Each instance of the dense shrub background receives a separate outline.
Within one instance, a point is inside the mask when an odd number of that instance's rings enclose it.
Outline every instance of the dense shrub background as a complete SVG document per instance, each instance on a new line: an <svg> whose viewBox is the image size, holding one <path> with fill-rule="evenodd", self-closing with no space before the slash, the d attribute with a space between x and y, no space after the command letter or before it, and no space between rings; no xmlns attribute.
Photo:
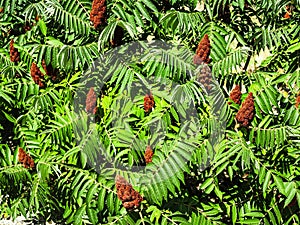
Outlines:
<svg viewBox="0 0 300 225"><path fill-rule="evenodd" d="M300 27L299 0L290 1L256 0L209 0L205 1L187 0L148 0L126 1L54 0L0 0L0 194L0 218L16 217L20 215L41 220L54 221L60 224L289 224L299 224L300 212L299 166L300 128L299 94L300 90ZM151 63L133 63L123 71L121 63L112 78L106 82L106 88L98 99L96 112L91 110L93 116L98 116L97 129L109 155L118 155L121 161L129 167L144 161L143 151L155 142L155 138L149 135L150 124L155 124L155 118L162 117L168 138L153 149L153 161L145 166L151 171L168 159L172 166L161 167L162 174L171 174L175 167L179 172L160 183L160 173L153 177L153 182L145 186L135 185L131 174L125 174L134 187L143 197L141 205L135 210L126 210L118 198L114 179L117 171L105 170L103 164L96 170L87 164L87 155L81 150L85 144L85 139L77 140L73 126L78 117L73 108L73 100L82 84L80 80L92 62L102 54L117 46L139 40L156 39L183 46L194 53L206 33L210 41L209 68L221 87L227 103L222 105L221 116L226 122L226 129L219 142L212 143L208 136L215 117L207 107L208 97L196 81L190 79L182 72L189 62L182 62L180 54L174 50L166 51L170 65L179 65L172 70L158 61ZM140 93L131 104L127 101L121 116L114 113L126 88L130 89L130 81L150 76L157 78L166 77L180 85L176 91L194 101L201 121L201 126L195 128L196 138L189 143L178 141L174 142L184 131L180 126L179 112L172 105L167 91L160 92L152 86L155 104L154 111L144 112L143 99L146 93ZM243 126L235 118L250 91L253 95L254 106L249 103L255 110L253 120ZM241 105L229 99L230 93L237 84L241 87ZM128 122L129 126L123 131L111 128L112 119L115 123ZM199 165L209 158L211 164L199 172ZM132 137L138 137L144 145L134 146ZM22 160L19 160L19 148L23 149ZM179 165L184 159L188 159L185 166ZM87 113L80 118L88 120Z"/></svg>

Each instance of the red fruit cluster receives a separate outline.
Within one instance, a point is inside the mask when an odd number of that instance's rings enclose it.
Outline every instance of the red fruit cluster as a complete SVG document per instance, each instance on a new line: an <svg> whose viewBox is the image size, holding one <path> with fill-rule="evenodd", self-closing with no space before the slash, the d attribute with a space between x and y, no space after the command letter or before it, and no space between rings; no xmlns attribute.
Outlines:
<svg viewBox="0 0 300 225"><path fill-rule="evenodd" d="M44 87L43 78L44 80L44 75L40 70L38 66L33 62L32 63L30 71L32 77L35 83L39 85L39 87ZM46 65L43 59L42 65L44 70L47 71Z"/></svg>
<svg viewBox="0 0 300 225"><path fill-rule="evenodd" d="M25 152L22 148L19 148L18 157L19 162L21 162L25 168L34 168L35 164L34 166L34 162L30 155Z"/></svg>
<svg viewBox="0 0 300 225"><path fill-rule="evenodd" d="M234 89L231 91L230 96L229 98L234 102L237 104L240 104L241 92L240 86L238 85L236 85Z"/></svg>
<svg viewBox="0 0 300 225"><path fill-rule="evenodd" d="M198 47L196 51L196 56L195 54L193 61L195 62L193 63L199 65L203 63L204 63L208 64L210 61L209 57L210 51L210 42L207 34L205 34L198 45Z"/></svg>
<svg viewBox="0 0 300 225"><path fill-rule="evenodd" d="M150 163L151 161L152 163L152 158L154 153L153 152L150 146L146 146L148 147L146 148L144 156L146 164Z"/></svg>
<svg viewBox="0 0 300 225"><path fill-rule="evenodd" d="M100 24L101 25L105 24L106 20L106 0L94 0L92 4L92 9L90 13L90 19L94 26L94 28L98 28Z"/></svg>
<svg viewBox="0 0 300 225"><path fill-rule="evenodd" d="M97 96L95 92L93 87L91 87L87 95L86 100L86 108L85 108L87 113L89 113L96 114L97 108L96 104L97 100Z"/></svg>
<svg viewBox="0 0 300 225"><path fill-rule="evenodd" d="M299 92L296 98L295 107L298 108L300 104L300 92Z"/></svg>
<svg viewBox="0 0 300 225"><path fill-rule="evenodd" d="M144 100L144 108L145 112L149 112L149 110L150 110L154 107L155 101L154 103L154 99L151 93L149 95L147 94L145 95Z"/></svg>
<svg viewBox="0 0 300 225"><path fill-rule="evenodd" d="M11 62L18 62L20 58L18 50L14 47L14 41L15 40L11 39L10 44L10 58Z"/></svg>
<svg viewBox="0 0 300 225"><path fill-rule="evenodd" d="M210 68L207 66L203 66L201 69L200 73L198 74L197 75L197 81L202 84L204 85L205 89L209 91L212 87L212 77Z"/></svg>
<svg viewBox="0 0 300 225"><path fill-rule="evenodd" d="M123 36L124 34L123 29L119 26L117 26L114 32L114 36L112 40L110 40L110 42L113 48L114 47L121 45Z"/></svg>
<svg viewBox="0 0 300 225"><path fill-rule="evenodd" d="M251 122L254 117L255 109L254 104L254 100L252 92L250 92L247 97L243 103L236 116L237 121L243 126L248 126L250 122Z"/></svg>
<svg viewBox="0 0 300 225"><path fill-rule="evenodd" d="M48 77L49 77L54 81L56 80L57 76L57 71L58 73L57 69L53 69L53 68L51 64L47 65L44 59L42 61L42 66L44 70Z"/></svg>
<svg viewBox="0 0 300 225"><path fill-rule="evenodd" d="M133 189L132 185L127 182L122 176L117 175L115 181L117 192L118 197L122 202L123 206L127 209L133 209L139 207L140 203L143 199L141 195L136 191Z"/></svg>

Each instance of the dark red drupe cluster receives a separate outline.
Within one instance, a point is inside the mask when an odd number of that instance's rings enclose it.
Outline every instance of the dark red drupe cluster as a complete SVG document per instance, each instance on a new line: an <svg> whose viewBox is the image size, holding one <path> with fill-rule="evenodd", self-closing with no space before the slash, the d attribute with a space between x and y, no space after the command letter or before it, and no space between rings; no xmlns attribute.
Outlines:
<svg viewBox="0 0 300 225"><path fill-rule="evenodd" d="M30 155L25 152L22 148L19 148L18 157L19 162L21 162L25 168L34 168L35 164L34 166L34 162Z"/></svg>
<svg viewBox="0 0 300 225"><path fill-rule="evenodd" d="M146 164L150 163L151 161L152 163L152 158L154 153L153 152L150 146L146 146L148 147L146 148L144 156Z"/></svg>
<svg viewBox="0 0 300 225"><path fill-rule="evenodd" d="M87 113L96 114L97 110L97 105L96 107L97 101L97 96L95 92L93 87L91 87L87 95L86 100L86 108L85 108Z"/></svg>
<svg viewBox="0 0 300 225"><path fill-rule="evenodd" d="M20 58L19 52L18 51L14 46L14 41L15 40L11 39L10 44L10 58L11 62L18 62Z"/></svg>
<svg viewBox="0 0 300 225"><path fill-rule="evenodd" d="M205 89L209 91L212 87L212 77L210 68L206 65L201 68L200 73L197 74L197 81L203 85L204 85Z"/></svg>
<svg viewBox="0 0 300 225"><path fill-rule="evenodd" d="M241 95L242 93L241 94L241 89L239 85L236 85L234 89L230 92L230 96L229 98L234 102L237 104L240 104Z"/></svg>
<svg viewBox="0 0 300 225"><path fill-rule="evenodd" d="M124 207L129 210L132 209L139 207L140 203L143 199L141 195L136 191L133 189L132 185L125 180L126 179L121 176L117 175L115 181L117 192L118 198L121 200Z"/></svg>
<svg viewBox="0 0 300 225"><path fill-rule="evenodd" d="M106 0L94 0L92 4L92 9L90 13L90 19L94 26L94 28L98 28L101 25L105 24L106 20Z"/></svg>
<svg viewBox="0 0 300 225"><path fill-rule="evenodd" d="M300 104L300 92L299 92L296 98L295 107L298 108Z"/></svg>
<svg viewBox="0 0 300 225"><path fill-rule="evenodd" d="M41 72L39 68L36 64L37 63L32 62L32 64L30 70L31 75L33 80L34 80L35 83L39 85L39 87L44 87L44 81L43 83L44 78L44 74ZM47 70L44 62L43 68L46 72Z"/></svg>
<svg viewBox="0 0 300 225"><path fill-rule="evenodd" d="M193 60L194 64L195 64L199 65L204 63L208 64L210 61L209 55L210 53L210 42L207 34L205 34L203 38L201 40L196 51L196 53Z"/></svg>
<svg viewBox="0 0 300 225"><path fill-rule="evenodd" d="M253 94L254 93L250 92L244 102L243 102L241 107L238 112L236 116L237 122L241 124L243 126L248 126L250 122L251 122L254 117L255 110Z"/></svg>
<svg viewBox="0 0 300 225"><path fill-rule="evenodd" d="M144 98L144 108L145 112L149 112L154 106L155 102L154 103L154 99L151 93L150 94L146 94Z"/></svg>

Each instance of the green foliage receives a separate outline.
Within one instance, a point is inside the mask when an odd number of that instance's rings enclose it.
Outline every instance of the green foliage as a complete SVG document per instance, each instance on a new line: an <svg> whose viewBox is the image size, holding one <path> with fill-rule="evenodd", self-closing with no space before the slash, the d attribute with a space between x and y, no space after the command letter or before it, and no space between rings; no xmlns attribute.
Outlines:
<svg viewBox="0 0 300 225"><path fill-rule="evenodd" d="M23 216L48 221L52 220L59 224L289 224L299 224L300 190L299 176L300 122L300 112L295 103L300 90L299 0L292 1L246 0L211 0L205 1L183 0L161 1L150 0L126 1L107 1L107 22L95 30L90 21L91 0L60 1L54 0L0 0L0 218ZM190 72L196 69L192 62L198 43L205 34L209 36L211 62L208 66L216 80L208 92ZM254 97L255 116L248 127L240 126L235 118L240 106L232 102L228 104L231 89L238 83L242 88L242 103L251 91ZM115 175L121 173L145 199L136 210L126 210L118 197L115 185ZM123 30L121 44L150 39L163 40L161 48L151 49L151 45L141 44L143 55L135 54L127 55L122 53L122 46L116 50L111 42L118 36L119 27ZM103 86L97 100L98 109L96 115L86 114L85 99L90 86ZM40 87L33 81L30 70L33 61L44 74L43 59L47 66L47 74L43 77L44 87ZM23 148L34 160L35 168L25 168L19 160L18 149ZM153 147L154 155L151 163L147 164L142 172L132 170L138 166L145 166L144 152L148 144ZM150 90L154 97L155 107L147 113L143 109L144 97ZM20 53L20 61L13 63L10 59L10 39L15 41L14 47ZM182 47L162 48L164 42ZM102 53L113 53L111 58L103 57ZM100 74L105 75L100 79L94 79Z"/></svg>

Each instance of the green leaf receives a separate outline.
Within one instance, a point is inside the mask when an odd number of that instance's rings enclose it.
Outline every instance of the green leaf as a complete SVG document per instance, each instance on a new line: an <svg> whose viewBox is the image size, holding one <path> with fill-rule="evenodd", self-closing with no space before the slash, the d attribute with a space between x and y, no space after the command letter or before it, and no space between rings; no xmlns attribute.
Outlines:
<svg viewBox="0 0 300 225"><path fill-rule="evenodd" d="M288 47L290 48L287 49L287 53L288 52L292 53L300 49L300 42L296 43Z"/></svg>
<svg viewBox="0 0 300 225"><path fill-rule="evenodd" d="M266 197L267 192L267 188L268 188L271 177L271 172L272 171L268 170L264 180L263 187L263 196Z"/></svg>
<svg viewBox="0 0 300 225"><path fill-rule="evenodd" d="M237 222L237 223L242 224L248 224L246 225L251 224L260 224L260 220L255 218L256 219L246 219L242 221Z"/></svg>
<svg viewBox="0 0 300 225"><path fill-rule="evenodd" d="M296 194L296 190L294 187L288 194L286 199L284 203L284 207L285 207L291 203L294 198Z"/></svg>
<svg viewBox="0 0 300 225"><path fill-rule="evenodd" d="M206 188L213 183L214 179L212 178L207 178L204 182L200 187L200 189L205 189Z"/></svg>
<svg viewBox="0 0 300 225"><path fill-rule="evenodd" d="M276 185L278 189L281 194L286 195L285 190L284 184L282 180L279 176L273 175L274 180L275 184Z"/></svg>
<svg viewBox="0 0 300 225"><path fill-rule="evenodd" d="M45 23L41 18L39 21L39 26L41 31L44 36L48 35L47 34L47 27Z"/></svg>

